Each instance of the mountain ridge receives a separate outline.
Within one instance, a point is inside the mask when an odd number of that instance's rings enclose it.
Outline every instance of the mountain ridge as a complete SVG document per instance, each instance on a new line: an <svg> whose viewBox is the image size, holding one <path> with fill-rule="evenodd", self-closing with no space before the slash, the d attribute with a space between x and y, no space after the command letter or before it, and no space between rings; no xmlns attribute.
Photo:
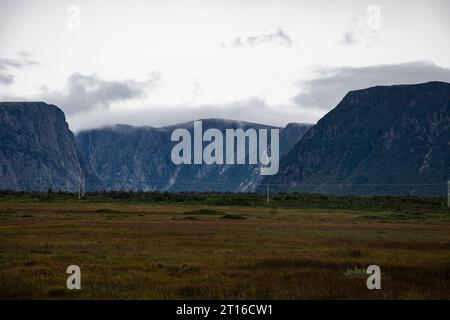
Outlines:
<svg viewBox="0 0 450 320"><path fill-rule="evenodd" d="M280 129L280 171L276 176L260 177L258 166L244 165L210 165L174 166L170 159L171 148L175 142L170 141L171 130L184 127L192 134L194 120L160 127L119 124L81 131L74 135L70 130L62 110L56 106L41 101L31 102L0 102L0 189L31 191L44 191L48 188L65 191L77 191L83 183L88 190L201 191L230 191L234 192L263 191L266 184L271 184L273 191L292 191L347 194L371 194L375 193L432 195L446 192L444 184L450 173L450 83L432 80L426 83L379 86L349 91L339 103L313 126L299 123L290 123L283 127L219 118L202 118L203 130L217 126L222 132L227 128L276 128ZM356 185L366 187L348 188ZM393 185L406 185L400 188Z"/></svg>
<svg viewBox="0 0 450 320"><path fill-rule="evenodd" d="M324 193L354 193L359 194L376 193L442 194L445 188L445 182L450 172L450 83L433 81L426 83L411 85L378 86L348 92L339 104L322 118L305 135L281 160L279 175L272 177L266 177L262 184L278 184L283 191L319 192ZM344 190L326 187L330 185L374 184L387 185L384 189L348 188ZM390 184L417 184L410 187L387 187ZM430 185L439 181L443 185L435 188ZM431 184L427 187L419 187L420 184Z"/></svg>
<svg viewBox="0 0 450 320"><path fill-rule="evenodd" d="M186 128L191 134L191 140L193 136L193 121L157 128L152 128L144 126L127 126L124 131L122 126L113 126L90 130L84 130L76 134L77 144L100 179L109 190L125 190L129 189L149 191L153 190L164 191L209 191L207 190L242 192L255 190L257 185L262 178L259 174L259 165L174 165L170 160L171 148L177 143L170 140L171 131L177 128ZM280 153L286 152L306 131L311 125L290 125L288 132L289 136L283 135L283 128L241 121L215 118L201 119L203 130L215 127L225 134L225 129L272 128L280 129Z"/></svg>

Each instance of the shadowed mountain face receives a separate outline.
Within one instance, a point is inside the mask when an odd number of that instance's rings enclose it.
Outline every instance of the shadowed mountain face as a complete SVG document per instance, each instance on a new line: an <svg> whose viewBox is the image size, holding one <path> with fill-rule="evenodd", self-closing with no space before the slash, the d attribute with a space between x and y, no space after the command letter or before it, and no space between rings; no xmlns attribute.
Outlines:
<svg viewBox="0 0 450 320"><path fill-rule="evenodd" d="M80 132L76 138L81 151L87 160L88 166L92 168L107 189L113 190L174 191L254 191L262 178L259 173L259 165L173 165L171 158L171 149L178 142L172 142L170 137L173 130L177 128L187 128L193 140L193 121L181 124L161 128L143 127L134 127L124 125ZM204 131L210 128L218 128L225 136L225 130L240 128L246 130L250 128L259 129L269 129L274 127L251 123L219 119L207 119L202 121ZM286 129L280 128L280 155L287 151L299 140L310 125L296 124L289 124Z"/></svg>
<svg viewBox="0 0 450 320"><path fill-rule="evenodd" d="M368 194L435 194L444 195L446 191L445 183L450 177L450 83L431 82L415 85L380 86L367 89L349 92L339 104L306 133L302 140L295 145L286 156L282 158L278 174L264 179L263 183L270 183L275 190L311 192Z"/></svg>
<svg viewBox="0 0 450 320"><path fill-rule="evenodd" d="M27 191L47 191L49 187L55 190L73 191L78 190L82 173L79 157L73 134L69 129L63 112L55 106L46 104L42 102L0 102L0 189L9 189Z"/></svg>

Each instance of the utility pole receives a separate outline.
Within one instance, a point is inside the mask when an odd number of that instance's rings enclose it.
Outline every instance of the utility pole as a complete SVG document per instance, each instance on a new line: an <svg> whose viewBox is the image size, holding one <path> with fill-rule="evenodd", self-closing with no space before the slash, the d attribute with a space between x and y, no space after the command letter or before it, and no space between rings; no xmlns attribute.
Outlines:
<svg viewBox="0 0 450 320"><path fill-rule="evenodd" d="M267 188L267 198L266 202L269 203L270 201L270 186L268 183Z"/></svg>
<svg viewBox="0 0 450 320"><path fill-rule="evenodd" d="M81 197L84 197L85 193L85 178L86 177L82 176L82 186L81 193Z"/></svg>
<svg viewBox="0 0 450 320"><path fill-rule="evenodd" d="M447 207L450 208L450 180L448 180L447 183Z"/></svg>
<svg viewBox="0 0 450 320"><path fill-rule="evenodd" d="M84 197L85 190L83 189L85 188L84 177L82 176L79 183L78 198L78 199L82 199L80 198Z"/></svg>

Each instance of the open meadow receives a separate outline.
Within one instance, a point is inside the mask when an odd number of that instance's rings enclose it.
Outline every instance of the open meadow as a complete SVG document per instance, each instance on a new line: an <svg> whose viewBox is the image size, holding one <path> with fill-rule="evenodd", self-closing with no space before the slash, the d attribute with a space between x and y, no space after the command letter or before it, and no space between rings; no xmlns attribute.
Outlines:
<svg viewBox="0 0 450 320"><path fill-rule="evenodd" d="M444 199L388 198L340 198L289 196L275 198L267 205L263 196L243 196L242 203L234 203L237 196L191 197L179 199L140 199L138 195L129 197L90 195L79 201L74 195L3 194L0 198L0 298L7 299L302 299L450 299L450 211L446 208ZM381 290L368 290L366 286L366 267L373 264L379 265L382 271ZM66 267L77 264L81 269L81 290L67 290L66 285Z"/></svg>

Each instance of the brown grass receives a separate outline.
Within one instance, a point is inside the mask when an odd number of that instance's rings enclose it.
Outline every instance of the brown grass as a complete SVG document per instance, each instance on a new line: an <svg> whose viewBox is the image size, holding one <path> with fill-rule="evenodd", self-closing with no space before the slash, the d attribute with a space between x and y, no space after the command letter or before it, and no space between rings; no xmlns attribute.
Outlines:
<svg viewBox="0 0 450 320"><path fill-rule="evenodd" d="M256 207L228 207L218 206L213 209L196 206L111 203L39 203L0 200L0 299L83 299L87 298L106 299L198 299L389 299L450 299L450 214L424 218L403 216L399 219L391 218L389 212L383 213L382 219L367 218L371 212L327 211ZM367 290L364 270L370 264L378 264L382 270L382 290ZM78 291L66 290L66 267L72 264L80 265L82 273L82 289ZM223 219L227 215L244 219Z"/></svg>

